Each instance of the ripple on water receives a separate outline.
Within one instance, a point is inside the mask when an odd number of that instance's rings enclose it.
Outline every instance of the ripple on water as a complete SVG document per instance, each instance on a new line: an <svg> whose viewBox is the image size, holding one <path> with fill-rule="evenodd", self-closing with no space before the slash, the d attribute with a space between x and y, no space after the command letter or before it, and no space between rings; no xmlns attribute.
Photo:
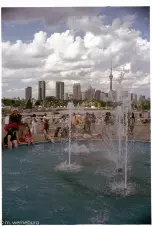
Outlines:
<svg viewBox="0 0 152 226"><path fill-rule="evenodd" d="M20 172L9 172L8 175L20 175Z"/></svg>
<svg viewBox="0 0 152 226"><path fill-rule="evenodd" d="M20 163L26 163L33 162L25 158L21 159L20 158Z"/></svg>
<svg viewBox="0 0 152 226"><path fill-rule="evenodd" d="M125 189L125 186L124 181L121 181L117 182L115 181L111 183L110 182L109 186L112 193L118 194L123 196L127 196L130 195L135 194L136 188L136 187L135 183L128 183L127 185L127 189Z"/></svg>
<svg viewBox="0 0 152 226"><path fill-rule="evenodd" d="M102 211L101 213L101 211L95 216L90 218L89 221L93 224L104 224L109 218L108 211L106 210Z"/></svg>
<svg viewBox="0 0 152 226"><path fill-rule="evenodd" d="M71 147L71 152L75 154L86 153L87 153L88 155L89 151L85 145L84 144L79 146L80 145L74 144L72 144ZM69 148L65 148L64 151L67 152L69 151Z"/></svg>
<svg viewBox="0 0 152 226"><path fill-rule="evenodd" d="M18 184L20 185L16 184L18 185L13 185L7 188L8 191L13 191L11 192L20 191L21 187L24 189L28 189L28 185L26 184Z"/></svg>
<svg viewBox="0 0 152 226"><path fill-rule="evenodd" d="M57 171L72 172L78 172L82 170L84 168L82 166L75 164L77 163L72 163L69 165L66 160L65 162L63 162L56 166L55 169Z"/></svg>
<svg viewBox="0 0 152 226"><path fill-rule="evenodd" d="M10 186L12 187L8 187L7 190L13 192L19 191L20 190L20 186Z"/></svg>

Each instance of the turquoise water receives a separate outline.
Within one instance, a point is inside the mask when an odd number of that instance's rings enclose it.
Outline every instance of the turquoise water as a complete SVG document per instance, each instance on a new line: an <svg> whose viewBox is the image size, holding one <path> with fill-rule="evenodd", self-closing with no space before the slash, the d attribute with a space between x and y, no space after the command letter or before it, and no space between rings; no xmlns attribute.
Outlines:
<svg viewBox="0 0 152 226"><path fill-rule="evenodd" d="M72 151L77 152L78 149L85 153L72 153L71 162L84 167L79 170L72 172L66 172L63 168L59 171L56 167L68 159L68 153L64 151L68 146L68 142L59 142L55 144L44 143L29 147L25 146L21 146L17 150L13 149L12 151L5 149L2 154L2 186L3 190L2 207L3 221L39 221L39 224L131 224L150 223L151 205L150 153L150 143L138 142L130 142L128 154L128 188L126 192L124 190L124 168L122 172L117 172L116 167L116 155L113 150L107 150L100 141L80 141L72 145ZM115 152L117 152L117 141L114 142Z"/></svg>

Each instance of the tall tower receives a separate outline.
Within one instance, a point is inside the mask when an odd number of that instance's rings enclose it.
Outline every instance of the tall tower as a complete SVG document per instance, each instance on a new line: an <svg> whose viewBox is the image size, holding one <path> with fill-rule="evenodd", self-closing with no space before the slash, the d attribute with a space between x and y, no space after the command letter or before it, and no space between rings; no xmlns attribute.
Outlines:
<svg viewBox="0 0 152 226"><path fill-rule="evenodd" d="M56 84L56 98L62 100L64 100L64 82L57 81Z"/></svg>
<svg viewBox="0 0 152 226"><path fill-rule="evenodd" d="M27 101L32 98L32 87L27 87L25 90L25 97L26 101Z"/></svg>
<svg viewBox="0 0 152 226"><path fill-rule="evenodd" d="M82 99L81 88L81 84L79 83L75 83L73 86L73 99L76 100L81 100Z"/></svg>
<svg viewBox="0 0 152 226"><path fill-rule="evenodd" d="M45 81L39 81L38 84L38 100L42 100L45 101L46 91L46 86Z"/></svg>
<svg viewBox="0 0 152 226"><path fill-rule="evenodd" d="M112 72L112 59L111 61L111 72L109 77L110 81L110 91L112 91L112 81L113 77Z"/></svg>

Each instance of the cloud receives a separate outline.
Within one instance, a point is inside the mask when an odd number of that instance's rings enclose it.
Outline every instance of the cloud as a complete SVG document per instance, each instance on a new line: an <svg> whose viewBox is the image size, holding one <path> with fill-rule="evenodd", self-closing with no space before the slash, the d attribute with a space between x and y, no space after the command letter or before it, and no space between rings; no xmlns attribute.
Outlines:
<svg viewBox="0 0 152 226"><path fill-rule="evenodd" d="M9 89L5 92L12 93L13 92L14 93L18 93L20 91L24 91L24 88L14 89L16 88L13 88Z"/></svg>
<svg viewBox="0 0 152 226"><path fill-rule="evenodd" d="M100 9L97 7L47 7L39 8L41 7L30 8L26 7L22 8L18 7L19 8L2 8L2 19L4 22L13 23L27 23L34 20L40 20L44 21L45 24L49 26L50 25L54 25L58 23L58 22L65 21L68 17L90 15L96 15L98 14Z"/></svg>
<svg viewBox="0 0 152 226"><path fill-rule="evenodd" d="M5 79L5 83L10 85L13 79L15 84L14 90L16 90L18 84L14 81L20 80L21 90L25 85L33 84L33 93L37 96L37 90L36 86L38 81L44 79L47 83L47 94L51 95L55 95L55 81L65 81L65 92L72 92L72 86L74 82L80 82L82 86L82 90L86 89L90 83L97 89L108 92L109 88L110 60L113 64L114 87L116 87L117 79L124 67L125 75L124 84L126 89L132 87L141 88L141 86L147 87L149 90L150 64L150 44L148 40L142 38L141 33L137 30L133 29L131 25L137 17L129 15L122 18L115 18L110 25L104 24L104 17L99 16L97 17L80 17L71 23L68 19L67 24L69 23L69 29L63 32L53 33L49 36L46 32L40 31L34 34L32 41L28 42L16 41L16 43L4 42L2 44L2 74ZM75 30L83 31L80 36Z"/></svg>
<svg viewBox="0 0 152 226"><path fill-rule="evenodd" d="M8 85L8 83L4 83L3 81L2 85L3 87L7 87Z"/></svg>
<svg viewBox="0 0 152 226"><path fill-rule="evenodd" d="M22 79L20 80L24 83L29 83L35 80L33 79L35 78L30 78L26 79Z"/></svg>

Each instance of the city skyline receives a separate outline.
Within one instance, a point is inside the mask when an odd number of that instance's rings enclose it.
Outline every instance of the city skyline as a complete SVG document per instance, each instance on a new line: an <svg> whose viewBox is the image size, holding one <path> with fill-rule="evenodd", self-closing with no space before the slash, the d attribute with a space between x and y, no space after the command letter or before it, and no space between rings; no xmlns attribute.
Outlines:
<svg viewBox="0 0 152 226"><path fill-rule="evenodd" d="M59 81L56 82L56 95L54 95L55 98L59 100L90 100L105 101L103 102L112 101L118 101L118 94L116 90L112 90L112 82L110 76L109 77L110 81L109 83L110 89L108 93L106 93L100 90L98 90L90 86L85 90L83 91L81 91L81 84L79 83L74 83L73 88L73 93L66 93L64 89L64 83ZM46 85L45 81L38 81L38 96L37 100L43 101L43 105L45 103L46 97ZM137 94L128 92L127 90L123 90L122 93L122 97L126 98L130 98L131 101L135 100L135 101L140 100L144 100L147 98L143 95L140 95L138 99L137 96L138 98ZM29 87L29 86L25 88L25 100L28 101L29 99L34 100L36 98L32 98L32 87Z"/></svg>
<svg viewBox="0 0 152 226"><path fill-rule="evenodd" d="M97 89L105 92L109 92L109 78L111 69L111 61L112 59L113 90L117 89L117 80L122 70L125 70L124 89L140 95L150 96L150 57L149 52L150 48L149 33L149 9L140 7L120 7L100 7L90 11L89 8L78 9L72 8L55 8L54 12L49 8L44 8L39 11L35 8L30 8L23 10L23 8L6 10L2 9L2 97L15 97L19 96L23 98L25 95L24 91L26 86L31 86L33 91L32 96L37 99L38 95L38 81L45 80L47 85L46 90L46 96L55 96L55 86L57 80L65 83L65 93L72 93L73 83L80 83L82 91L86 90L89 86L89 84ZM26 18L27 12L30 18L28 22ZM62 14L62 21L59 19ZM22 19L22 23L20 25L20 19ZM44 20L40 20L43 16ZM67 11L69 16L67 17Z"/></svg>

